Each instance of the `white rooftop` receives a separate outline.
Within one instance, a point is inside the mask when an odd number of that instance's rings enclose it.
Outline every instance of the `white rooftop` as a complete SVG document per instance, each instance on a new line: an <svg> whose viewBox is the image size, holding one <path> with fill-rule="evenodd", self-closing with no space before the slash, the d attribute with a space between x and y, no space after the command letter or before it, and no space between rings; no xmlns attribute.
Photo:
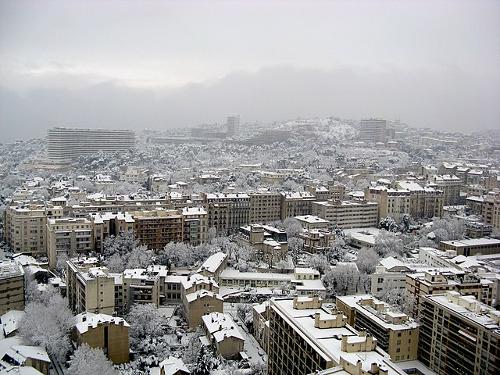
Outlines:
<svg viewBox="0 0 500 375"><path fill-rule="evenodd" d="M119 317L114 317L110 315L104 314L97 314L89 312L85 312L75 316L75 326L80 334L86 333L90 328L96 328L99 324L106 323L120 325L127 327L129 327L129 325L123 318Z"/></svg>

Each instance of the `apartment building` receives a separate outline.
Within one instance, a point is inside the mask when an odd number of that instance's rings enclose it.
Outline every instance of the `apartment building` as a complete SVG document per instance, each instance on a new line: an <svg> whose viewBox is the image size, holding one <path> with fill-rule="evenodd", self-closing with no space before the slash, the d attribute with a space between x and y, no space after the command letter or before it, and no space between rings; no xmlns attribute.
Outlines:
<svg viewBox="0 0 500 375"><path fill-rule="evenodd" d="M103 252L104 248L104 240L109 236L116 236L121 233L134 232L135 222L134 218L128 213L98 212L89 214L89 219L92 223L94 239L94 249L98 252Z"/></svg>
<svg viewBox="0 0 500 375"><path fill-rule="evenodd" d="M281 220L281 193L264 190L264 191L249 192L250 202L249 224L266 224Z"/></svg>
<svg viewBox="0 0 500 375"><path fill-rule="evenodd" d="M269 313L269 330L268 375L310 374L327 369L331 369L338 366L348 374L358 374L401 375L405 374L377 344L377 339L363 331L358 331L347 323L347 317L330 305L324 305L318 297L299 297L292 299L271 299Z"/></svg>
<svg viewBox="0 0 500 375"><path fill-rule="evenodd" d="M435 175L430 178L430 182L439 190L443 191L443 205L456 205L461 204L460 199L460 191L463 184L462 180L458 177L454 175Z"/></svg>
<svg viewBox="0 0 500 375"><path fill-rule="evenodd" d="M67 263L66 272L67 294L70 308L77 313L86 312L100 313L112 315L117 312L120 316L126 313L134 303L151 304L159 306L160 302L160 277L158 273L143 269L128 269L121 273L111 273L107 267L98 267L98 261L94 258L71 259Z"/></svg>
<svg viewBox="0 0 500 375"><path fill-rule="evenodd" d="M122 318L104 314L96 314L89 312L84 312L75 316L75 325L72 331L72 340L79 345L85 344L92 348L101 348L107 357L113 364L120 364L129 362L129 324Z"/></svg>
<svg viewBox="0 0 500 375"><path fill-rule="evenodd" d="M479 375L497 375L500 368L500 312L479 302L473 296L461 296L457 291L449 291L439 295L422 296L419 313L420 327L418 358L421 362L439 375L460 375L464 374Z"/></svg>
<svg viewBox="0 0 500 375"><path fill-rule="evenodd" d="M206 243L208 240L208 213L204 208L200 207L185 207L179 210L182 216L183 226L183 241L192 245L196 246L202 243Z"/></svg>
<svg viewBox="0 0 500 375"><path fill-rule="evenodd" d="M170 242L181 242L184 240L183 227L183 216L177 210L156 210L152 211L138 211L130 213L135 222L134 226L135 232L135 236L141 245L146 245L149 249L158 250L162 249Z"/></svg>
<svg viewBox="0 0 500 375"><path fill-rule="evenodd" d="M289 217L312 215L312 204L316 199L314 195L309 192L281 192L281 220L284 220Z"/></svg>
<svg viewBox="0 0 500 375"><path fill-rule="evenodd" d="M56 163L62 164L66 164L76 160L79 156L94 154L100 152L125 152L135 147L135 133L130 130L92 129L65 128L63 127L56 127L48 130L47 138L48 144L47 148L49 159Z"/></svg>
<svg viewBox="0 0 500 375"><path fill-rule="evenodd" d="M23 311L25 304L25 290L24 271L21 265L14 261L0 261L0 316L11 310L18 310Z"/></svg>
<svg viewBox="0 0 500 375"><path fill-rule="evenodd" d="M473 239L469 239L448 241L441 241L439 246L441 250L445 251L447 250L451 250L455 251L457 255L471 256L472 255L485 255L496 254L500 253L500 240L491 238L477 238Z"/></svg>
<svg viewBox="0 0 500 375"><path fill-rule="evenodd" d="M386 303L377 299L370 295L352 295L350 296L337 296L336 301L336 308L344 314L347 318L347 323L358 330L364 330L376 338L379 346L390 355L392 361L397 362L417 359L418 341L418 323L407 315L397 310Z"/></svg>
<svg viewBox="0 0 500 375"><path fill-rule="evenodd" d="M49 261L49 266L52 270L56 266L58 256L63 253L72 257L78 255L87 254L94 249L94 242L92 222L85 218L56 218L47 220L47 253Z"/></svg>
<svg viewBox="0 0 500 375"><path fill-rule="evenodd" d="M48 206L32 204L23 206L7 206L4 215L4 238L15 253L22 253L37 256L43 256L47 255L47 234L46 232L47 218L59 218L63 216L63 207L59 206Z"/></svg>
<svg viewBox="0 0 500 375"><path fill-rule="evenodd" d="M337 201L332 200L325 202L312 202L312 214L329 221L338 228L344 229L370 227L374 227L378 226L378 202L358 201Z"/></svg>
<svg viewBox="0 0 500 375"><path fill-rule="evenodd" d="M240 227L248 224L250 215L250 197L248 194L238 193L231 194L221 193L207 193L203 195L203 201L208 213L208 228L215 227L218 233L236 233Z"/></svg>
<svg viewBox="0 0 500 375"><path fill-rule="evenodd" d="M118 286L118 292L121 292L123 300L119 308L120 311L127 312L133 304L152 304L158 307L160 303L160 278L157 274L149 272L145 269L126 269L123 273L120 278L115 281L115 286Z"/></svg>
<svg viewBox="0 0 500 375"><path fill-rule="evenodd" d="M330 200L331 199L335 201L343 201L345 198L345 193L346 187L342 184L337 183L337 182L332 181L328 183L328 191L329 189L331 196Z"/></svg>
<svg viewBox="0 0 500 375"><path fill-rule="evenodd" d="M464 295L471 295L475 297L480 301L486 304L491 305L496 294L496 285L492 280L483 279L475 274L465 273L463 271L450 269L449 271L430 271L410 273L406 274L406 291L415 298L414 310L416 313L422 296L429 295L441 294L447 291L457 291Z"/></svg>
<svg viewBox="0 0 500 375"><path fill-rule="evenodd" d="M97 260L82 258L68 261L66 269L67 296L70 309L75 313L90 312L98 314L102 313L112 315L117 309L117 305L115 302L115 276L109 273L108 269L104 267L97 267Z"/></svg>
<svg viewBox="0 0 500 375"><path fill-rule="evenodd" d="M365 190L365 196L367 200L379 203L379 218L391 217L397 221L400 222L404 215L409 215L416 219L423 219L437 217L442 217L443 213L444 195L442 191L431 186L422 186L414 181L396 181L393 188L381 185L370 187Z"/></svg>
<svg viewBox="0 0 500 375"><path fill-rule="evenodd" d="M375 143L379 142L386 143L387 124L387 120L377 119L366 119L360 121L359 127L359 131L358 140L371 143Z"/></svg>
<svg viewBox="0 0 500 375"><path fill-rule="evenodd" d="M409 214L416 219L429 219L435 217L443 217L444 194L442 190L436 189L430 186L422 186L414 181L397 181L396 184L397 188L410 191L410 201Z"/></svg>
<svg viewBox="0 0 500 375"><path fill-rule="evenodd" d="M406 190L389 188L386 186L380 186L370 187L365 190L365 197L367 201L378 202L378 215L380 220L387 217L391 217L398 222L402 220L403 216L410 214L410 202L411 192Z"/></svg>

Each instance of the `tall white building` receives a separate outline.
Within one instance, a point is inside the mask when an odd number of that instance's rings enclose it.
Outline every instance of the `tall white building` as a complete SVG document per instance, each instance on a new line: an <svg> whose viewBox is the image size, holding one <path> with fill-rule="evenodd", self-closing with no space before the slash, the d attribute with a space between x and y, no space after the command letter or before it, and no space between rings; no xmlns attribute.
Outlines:
<svg viewBox="0 0 500 375"><path fill-rule="evenodd" d="M100 151L107 152L122 152L134 148L135 144L135 133L131 130L88 129L56 127L48 130L48 156L52 161L63 164L68 163L78 158L79 156L92 154Z"/></svg>

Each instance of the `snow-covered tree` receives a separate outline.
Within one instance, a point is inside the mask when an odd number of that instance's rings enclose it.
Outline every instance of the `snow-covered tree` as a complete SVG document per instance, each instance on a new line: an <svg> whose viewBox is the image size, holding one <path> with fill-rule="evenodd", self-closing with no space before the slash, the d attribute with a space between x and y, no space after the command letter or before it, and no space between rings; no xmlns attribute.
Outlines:
<svg viewBox="0 0 500 375"><path fill-rule="evenodd" d="M340 262L344 262L346 260L347 248L346 242L342 236L337 236L331 244L330 248L328 249L327 254L328 259L332 260L336 260Z"/></svg>
<svg viewBox="0 0 500 375"><path fill-rule="evenodd" d="M248 325L252 324L253 320L253 316L252 307L250 304L239 304L237 307L237 312L238 316L244 324L248 326Z"/></svg>
<svg viewBox="0 0 500 375"><path fill-rule="evenodd" d="M126 318L127 322L130 324L130 328L129 332L131 345L134 348L140 349L144 344L164 335L165 331L164 326L165 321L158 313L158 309L152 304L134 304L131 308Z"/></svg>
<svg viewBox="0 0 500 375"><path fill-rule="evenodd" d="M20 335L34 345L38 345L44 347L47 351L61 362L65 362L66 355L71 348L69 335L70 330L74 323L74 318L71 312L68 308L67 300L58 294L51 294L49 298L42 295L38 301L28 303L25 309L26 313L20 325Z"/></svg>
<svg viewBox="0 0 500 375"><path fill-rule="evenodd" d="M201 347L202 346L199 338L204 335L202 330L199 326L194 334L190 337L187 346L184 351L182 358L185 363L195 363L199 355L200 355Z"/></svg>
<svg viewBox="0 0 500 375"><path fill-rule="evenodd" d="M208 230L207 234L208 238L208 242L211 244L217 236L217 231L215 227L210 227Z"/></svg>
<svg viewBox="0 0 500 375"><path fill-rule="evenodd" d="M355 265L343 264L335 267L327 272L326 273L323 279L323 281L327 290L327 296L332 297L338 295L345 295L349 293L354 293L357 291L360 275Z"/></svg>
<svg viewBox="0 0 500 375"><path fill-rule="evenodd" d="M66 252L61 252L61 253L57 255L57 257L56 270L59 275L63 275L66 269L66 263L69 259L69 258Z"/></svg>
<svg viewBox="0 0 500 375"><path fill-rule="evenodd" d="M374 247L375 252L381 256L381 257L385 257L391 255L399 255L404 252L404 248L403 243L400 237L393 233L384 230L376 237Z"/></svg>
<svg viewBox="0 0 500 375"><path fill-rule="evenodd" d="M310 257L309 258L307 263L309 267L313 268L317 270L322 274L325 274L330 268L330 264L325 256L320 254L315 254Z"/></svg>
<svg viewBox="0 0 500 375"><path fill-rule="evenodd" d="M297 219L291 217L284 219L283 224L284 230L285 230L289 239L292 237L298 237L301 232L302 234L303 230L303 229L300 223Z"/></svg>
<svg viewBox="0 0 500 375"><path fill-rule="evenodd" d="M300 254L302 253L304 245L304 242L302 238L294 237L290 237L292 238L288 238L288 249L291 255L294 262L297 263L297 259Z"/></svg>
<svg viewBox="0 0 500 375"><path fill-rule="evenodd" d="M382 290L379 294L379 298L384 301L392 305L396 305L399 310L409 315L412 315L415 302L414 296L406 291L406 289L398 288L392 288L384 286Z"/></svg>
<svg viewBox="0 0 500 375"><path fill-rule="evenodd" d="M148 250L146 246L135 247L127 256L127 264L126 268L146 268L152 264L153 264L153 259L154 253L152 250Z"/></svg>
<svg viewBox="0 0 500 375"><path fill-rule="evenodd" d="M69 367L67 373L69 375L116 375L117 373L113 367L113 365L106 357L101 349L97 348L90 348L87 344L83 344L77 348L71 358Z"/></svg>
<svg viewBox="0 0 500 375"><path fill-rule="evenodd" d="M366 274L370 274L374 272L377 265L379 261L379 257L377 253L371 248L361 248L358 253L356 263L357 267L361 274L365 273Z"/></svg>
<svg viewBox="0 0 500 375"><path fill-rule="evenodd" d="M202 346L197 359L196 365L191 373L194 375L210 375L211 370L215 368L219 365L219 361L213 352L213 349L210 347Z"/></svg>
<svg viewBox="0 0 500 375"><path fill-rule="evenodd" d="M104 257L106 258L110 257L116 253L122 256L129 254L133 249L139 246L139 242L135 238L134 234L131 232L125 232L115 236L109 236L104 240L103 247L104 248L103 253Z"/></svg>
<svg viewBox="0 0 500 375"><path fill-rule="evenodd" d="M398 230L399 229L398 225L395 220L391 217L386 217L380 220L379 226L380 228L390 232L394 232Z"/></svg>

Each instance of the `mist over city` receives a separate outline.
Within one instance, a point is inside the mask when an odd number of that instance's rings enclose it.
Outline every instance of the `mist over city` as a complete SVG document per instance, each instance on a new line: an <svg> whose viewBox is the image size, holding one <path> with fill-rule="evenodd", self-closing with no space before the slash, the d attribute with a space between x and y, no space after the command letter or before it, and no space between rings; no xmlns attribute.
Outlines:
<svg viewBox="0 0 500 375"><path fill-rule="evenodd" d="M260 1L3 0L0 9L0 374L67 375L498 375L500 367L500 1L391 1Z"/></svg>

